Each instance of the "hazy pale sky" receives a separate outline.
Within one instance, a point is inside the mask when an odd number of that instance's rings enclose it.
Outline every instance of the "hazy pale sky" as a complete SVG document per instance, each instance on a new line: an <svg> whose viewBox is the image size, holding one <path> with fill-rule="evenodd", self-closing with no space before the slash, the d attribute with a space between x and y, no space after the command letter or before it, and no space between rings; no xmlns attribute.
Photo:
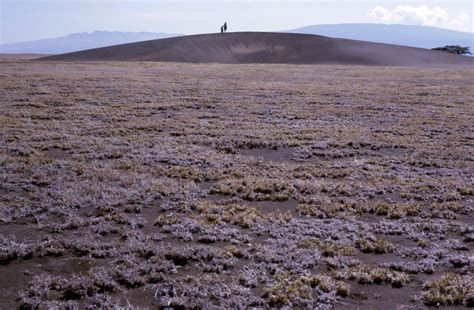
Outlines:
<svg viewBox="0 0 474 310"><path fill-rule="evenodd" d="M199 0L190 1L172 0L0 0L0 44L18 42L55 37L77 32L91 32L96 30L117 31L143 31L190 34L216 32L224 21L228 22L231 31L274 31L291 29L307 25L345 23L375 23L424 25L473 32L474 24L474 8L471 0L443 1L433 0L429 1L421 0L400 1L396 0L381 1L369 0L362 1L352 0L339 1L321 0L299 0L289 1L267 0L225 0L221 1Z"/></svg>

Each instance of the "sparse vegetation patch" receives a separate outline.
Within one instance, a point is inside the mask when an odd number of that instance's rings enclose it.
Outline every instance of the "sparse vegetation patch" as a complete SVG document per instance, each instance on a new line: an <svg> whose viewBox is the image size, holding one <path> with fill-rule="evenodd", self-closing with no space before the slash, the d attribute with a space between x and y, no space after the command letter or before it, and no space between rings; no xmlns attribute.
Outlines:
<svg viewBox="0 0 474 310"><path fill-rule="evenodd" d="M471 69L414 69L408 68L255 64L249 65L99 62L55 63L36 61L9 61L0 56L0 309L53 309L179 309L354 308L421 308L431 306L472 306L473 196L472 123L474 74Z"/></svg>

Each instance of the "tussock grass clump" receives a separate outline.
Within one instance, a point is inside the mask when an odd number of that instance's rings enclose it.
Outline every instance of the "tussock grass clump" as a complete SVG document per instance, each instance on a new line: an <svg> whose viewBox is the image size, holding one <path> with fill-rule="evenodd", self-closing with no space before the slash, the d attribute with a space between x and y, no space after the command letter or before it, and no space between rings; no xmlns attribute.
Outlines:
<svg viewBox="0 0 474 310"><path fill-rule="evenodd" d="M321 275L313 276L295 276L284 273L276 275L274 283L264 288L263 298L268 298L271 306L283 306L287 305L295 307L301 307L312 303L318 301L318 296L327 293L332 293L344 297L350 294L350 286L341 281L337 281L330 277Z"/></svg>
<svg viewBox="0 0 474 310"><path fill-rule="evenodd" d="M201 214L205 222L211 224L227 223L240 226L242 228L250 228L253 224L262 223L264 220L262 213L255 208L239 204L220 205L209 202L199 202L194 208Z"/></svg>
<svg viewBox="0 0 474 310"><path fill-rule="evenodd" d="M419 239L417 242L417 246L419 246L421 248L425 248L429 247L430 244L428 240L424 239Z"/></svg>
<svg viewBox="0 0 474 310"><path fill-rule="evenodd" d="M333 272L336 279L352 280L356 281L361 284L379 284L386 283L398 288L403 286L410 282L410 278L406 273L392 270L387 268L380 268L380 267L373 269L366 265L361 265L359 266L346 268L345 270L337 271Z"/></svg>
<svg viewBox="0 0 474 310"><path fill-rule="evenodd" d="M430 217L433 218L441 218L449 220L453 220L458 218L459 214L465 214L470 211L465 210L459 202L453 201L448 201L450 202L433 203L431 204L430 211Z"/></svg>
<svg viewBox="0 0 474 310"><path fill-rule="evenodd" d="M297 242L296 245L299 248L306 248L304 249L318 248L321 246L322 242L318 239L312 238L314 239L308 239L302 240Z"/></svg>
<svg viewBox="0 0 474 310"><path fill-rule="evenodd" d="M161 214L156 218L156 219L154 223L155 226L164 227L162 226L173 225L180 223L180 217L177 215L172 213L168 214L165 213Z"/></svg>
<svg viewBox="0 0 474 310"><path fill-rule="evenodd" d="M18 258L24 258L24 259L32 257L33 253L33 249L29 245L22 243L21 244L14 241L12 238L0 236L0 265L6 265L12 261Z"/></svg>
<svg viewBox="0 0 474 310"><path fill-rule="evenodd" d="M73 309L78 306L71 307L72 304L67 304L67 302L81 300L89 297L98 296L96 294L111 293L117 290L119 286L117 282L113 279L112 274L102 267L98 267L90 270L87 275L57 276L53 276L46 274L36 275L29 284L28 288L20 292L21 308L24 309L50 308L58 308ZM57 307L59 302L62 307Z"/></svg>
<svg viewBox="0 0 474 310"><path fill-rule="evenodd" d="M293 218L293 216L290 211L283 212L279 211L275 212L274 212L267 214L264 215L264 216L267 222L271 223L275 223L282 224L290 222Z"/></svg>
<svg viewBox="0 0 474 310"><path fill-rule="evenodd" d="M211 188L210 193L213 194L236 196L240 195L243 199L251 201L286 201L290 199L294 192L293 186L287 181L283 179L263 178L246 178L242 180L231 180L229 179L220 181Z"/></svg>
<svg viewBox="0 0 474 310"><path fill-rule="evenodd" d="M341 256L339 255L346 256L351 256L355 255L356 249L352 245L336 243L337 242L323 242L318 239L306 239L301 241L297 242L296 246L299 248L303 248L307 249L316 248L320 249L323 256L330 257Z"/></svg>
<svg viewBox="0 0 474 310"><path fill-rule="evenodd" d="M39 251L41 256L53 256L57 257L61 256L65 254L67 250L65 245L64 242L58 240L52 239L49 239L42 241L38 248Z"/></svg>
<svg viewBox="0 0 474 310"><path fill-rule="evenodd" d="M457 202L447 202L443 203L433 203L431 206L431 210L434 211L447 211L458 212L462 211L462 206Z"/></svg>
<svg viewBox="0 0 474 310"><path fill-rule="evenodd" d="M127 222L123 215L119 213L113 212L115 213L107 214L104 217L104 219L107 221L113 222L117 224L126 224Z"/></svg>
<svg viewBox="0 0 474 310"><path fill-rule="evenodd" d="M297 210L301 215L320 218L320 219L329 218L345 218L352 215L356 214L357 210L350 204L344 203L339 203L335 203L323 204L318 205L308 204L300 204L297 206Z"/></svg>
<svg viewBox="0 0 474 310"><path fill-rule="evenodd" d="M424 303L428 306L444 306L464 304L469 307L474 307L474 280L472 276L466 275L464 276L449 272L442 275L442 277L438 280L428 282L424 283L422 297Z"/></svg>
<svg viewBox="0 0 474 310"><path fill-rule="evenodd" d="M395 250L395 246L394 244L382 239L378 239L374 242L366 239L358 239L355 243L356 247L360 249L362 253L373 253L378 254L393 253Z"/></svg>
<svg viewBox="0 0 474 310"><path fill-rule="evenodd" d="M346 244L341 245L341 244L329 242L322 245L320 249L322 254L327 257L333 257L341 255L344 256L354 256L356 251L356 250L353 246Z"/></svg>
<svg viewBox="0 0 474 310"><path fill-rule="evenodd" d="M227 246L221 251L220 256L231 258L233 257L241 259L242 258L247 258L248 256L248 254L242 249L234 245L230 245L228 246Z"/></svg>
<svg viewBox="0 0 474 310"><path fill-rule="evenodd" d="M391 219L398 219L409 216L417 216L420 214L421 210L420 206L415 204L397 204L380 203L366 207L366 212L374 214L381 216L385 216Z"/></svg>
<svg viewBox="0 0 474 310"><path fill-rule="evenodd" d="M164 176L172 178L178 178L191 181L198 182L216 180L220 173L215 169L211 167L209 168L203 169L200 167L195 165L187 166L179 166L175 165L168 167L162 166L160 165L155 168L154 173L159 176Z"/></svg>
<svg viewBox="0 0 474 310"><path fill-rule="evenodd" d="M463 196L470 196L474 195L474 186L470 186L472 187L461 187L457 188L457 191Z"/></svg>

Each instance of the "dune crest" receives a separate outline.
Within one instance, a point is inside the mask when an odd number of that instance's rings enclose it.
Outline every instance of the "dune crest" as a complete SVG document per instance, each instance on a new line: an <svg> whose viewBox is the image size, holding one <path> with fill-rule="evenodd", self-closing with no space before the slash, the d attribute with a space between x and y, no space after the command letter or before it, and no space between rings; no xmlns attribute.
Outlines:
<svg viewBox="0 0 474 310"><path fill-rule="evenodd" d="M42 59L49 60L72 61L153 61L176 62L205 63L233 63L237 64L252 63L320 64L374 65L393 66L441 67L450 66L468 67L474 65L474 58L449 54L435 51L410 47L343 39L337 39L321 36L313 35L282 33L248 32L238 33L210 34L187 36L139 42L94 49L47 57Z"/></svg>

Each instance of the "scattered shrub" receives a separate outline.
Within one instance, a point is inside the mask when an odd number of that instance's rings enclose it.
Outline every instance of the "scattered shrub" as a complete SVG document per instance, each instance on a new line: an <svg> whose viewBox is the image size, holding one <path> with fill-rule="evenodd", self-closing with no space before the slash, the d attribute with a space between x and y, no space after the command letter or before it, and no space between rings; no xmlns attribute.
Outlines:
<svg viewBox="0 0 474 310"><path fill-rule="evenodd" d="M424 283L422 297L425 304L429 306L445 306L463 304L470 307L474 306L474 279L468 275L463 276L453 273L445 273L439 280L431 281Z"/></svg>
<svg viewBox="0 0 474 310"><path fill-rule="evenodd" d="M380 284L385 283L390 284L394 287L399 288L410 282L410 279L408 275L402 272L394 271L387 268L380 268L370 269L368 266L362 265L360 266L347 268L341 271L336 271L334 272L336 280L337 279L354 280L361 284L373 284L371 283Z"/></svg>

